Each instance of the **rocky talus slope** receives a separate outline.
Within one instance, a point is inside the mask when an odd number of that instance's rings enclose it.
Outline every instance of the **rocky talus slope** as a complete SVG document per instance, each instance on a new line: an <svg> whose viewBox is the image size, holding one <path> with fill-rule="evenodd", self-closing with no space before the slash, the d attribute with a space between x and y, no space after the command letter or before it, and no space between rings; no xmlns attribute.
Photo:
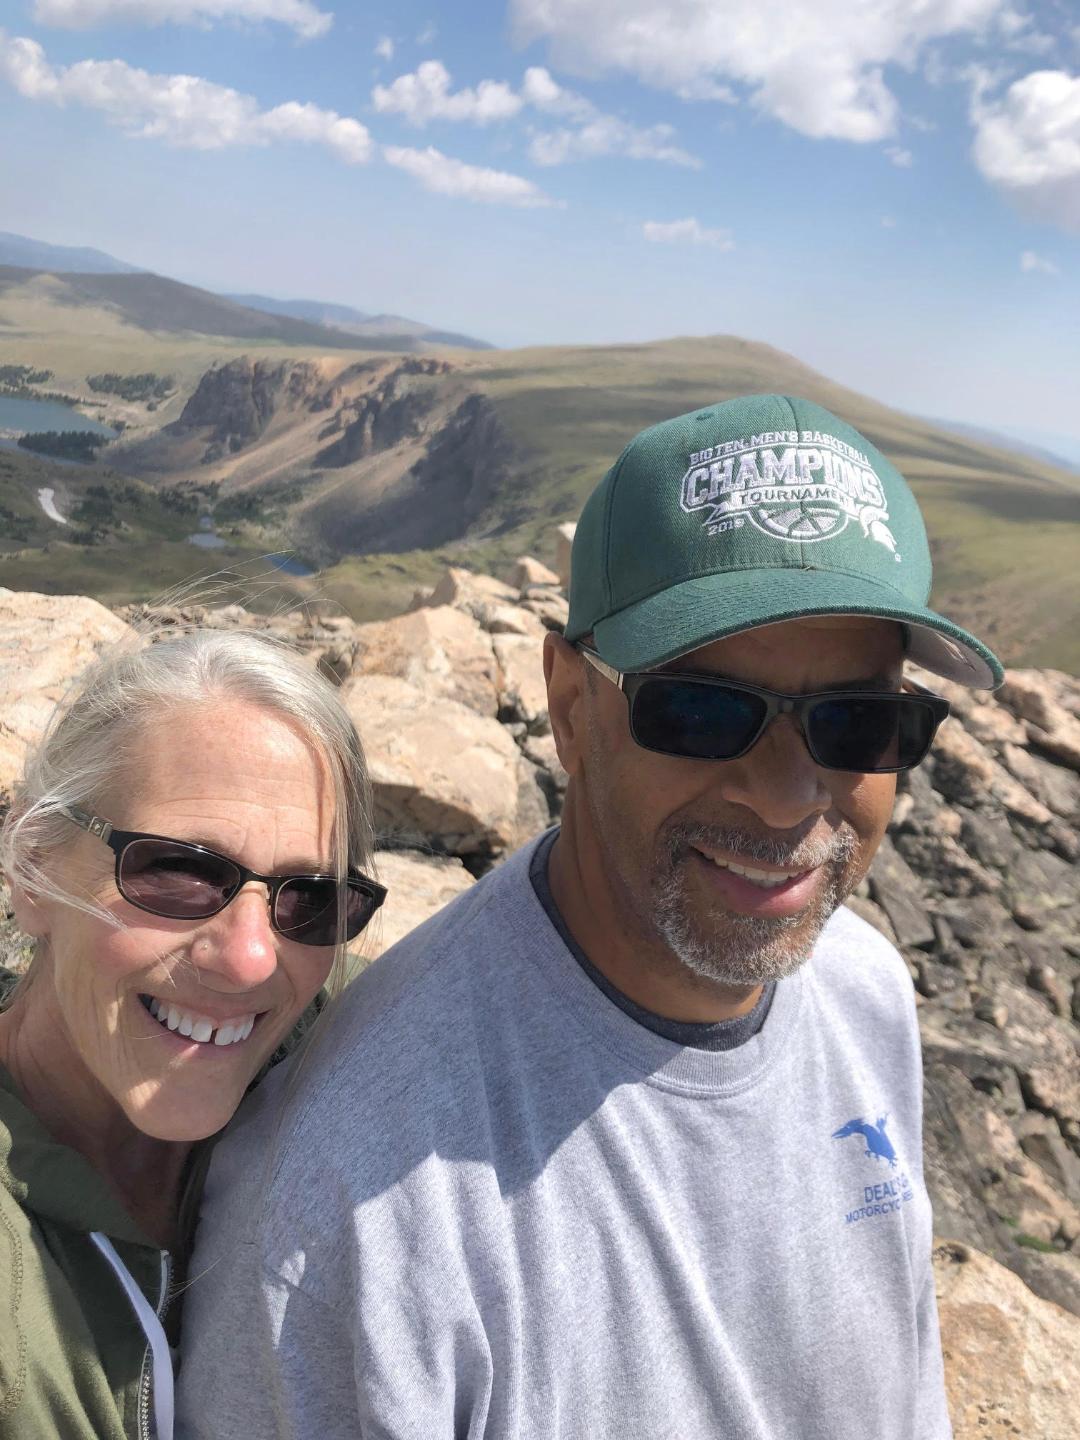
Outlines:
<svg viewBox="0 0 1080 1440"><path fill-rule="evenodd" d="M926 1169L940 1237L935 1260L950 1395L957 1439L1075 1440L1080 1366L1080 680L1055 671L1017 670L993 698L923 677L954 704L931 760L901 783L893 823L867 880L847 903L897 945L911 970L922 1025L926 1083ZM236 605L161 611L138 607L113 615L89 599L0 592L0 804L6 803L23 755L70 676L99 648L141 624L268 628L293 640L337 684L366 744L382 841L378 869L391 891L379 934L365 938L369 954L385 948L559 814L565 784L548 726L539 648L546 631L563 625L568 608L559 576L524 558L508 582L451 569L402 616L361 626L314 608L265 620ZM23 944L0 908L0 960L23 962Z"/></svg>

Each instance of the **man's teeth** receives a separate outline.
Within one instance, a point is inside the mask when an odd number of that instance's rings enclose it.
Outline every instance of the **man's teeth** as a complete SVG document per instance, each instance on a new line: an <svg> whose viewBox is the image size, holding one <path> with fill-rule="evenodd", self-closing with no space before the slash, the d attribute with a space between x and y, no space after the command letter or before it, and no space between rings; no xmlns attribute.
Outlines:
<svg viewBox="0 0 1080 1440"><path fill-rule="evenodd" d="M256 1018L256 1013L250 1013L222 1024L216 1024L212 1019L150 997L144 997L144 1005L159 1022L171 1030L200 1043L209 1043L212 1037L214 1045L222 1046L246 1040L252 1031Z"/></svg>
<svg viewBox="0 0 1080 1440"><path fill-rule="evenodd" d="M789 872L768 872L741 865L728 861L722 861L709 856L713 863L719 868L726 869L764 888L775 888L804 872L798 870Z"/></svg>

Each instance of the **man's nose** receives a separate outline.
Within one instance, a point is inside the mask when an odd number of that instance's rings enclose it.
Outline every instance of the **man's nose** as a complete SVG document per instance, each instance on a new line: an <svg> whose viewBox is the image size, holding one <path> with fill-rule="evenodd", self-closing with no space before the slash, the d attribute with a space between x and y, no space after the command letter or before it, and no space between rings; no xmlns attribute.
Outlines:
<svg viewBox="0 0 1080 1440"><path fill-rule="evenodd" d="M271 928L266 886L254 881L243 887L225 908L207 922L200 937L203 943L195 947L195 959L206 983L230 991L242 991L254 988L269 978L277 967L277 951L274 932Z"/></svg>
<svg viewBox="0 0 1080 1440"><path fill-rule="evenodd" d="M827 812L833 800L823 772L808 751L797 719L789 714L775 718L755 745L746 755L721 765L718 781L723 800L749 808L768 828L779 831L795 828L812 816Z"/></svg>

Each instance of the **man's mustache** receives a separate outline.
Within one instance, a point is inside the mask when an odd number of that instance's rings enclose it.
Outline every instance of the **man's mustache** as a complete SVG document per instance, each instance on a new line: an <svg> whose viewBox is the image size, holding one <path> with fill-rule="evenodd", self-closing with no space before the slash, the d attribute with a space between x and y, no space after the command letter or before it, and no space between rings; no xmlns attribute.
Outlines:
<svg viewBox="0 0 1080 1440"><path fill-rule="evenodd" d="M858 840L853 828L845 825L830 837L793 843L778 836L757 834L736 827L690 822L680 822L668 828L665 838L673 866L685 859L691 849L701 847L790 871L806 871L825 865L841 868L854 858L858 848Z"/></svg>

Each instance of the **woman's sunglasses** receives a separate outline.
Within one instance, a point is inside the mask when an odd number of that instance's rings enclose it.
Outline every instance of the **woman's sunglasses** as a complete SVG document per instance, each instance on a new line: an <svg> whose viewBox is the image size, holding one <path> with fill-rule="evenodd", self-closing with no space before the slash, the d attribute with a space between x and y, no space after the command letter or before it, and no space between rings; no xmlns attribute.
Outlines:
<svg viewBox="0 0 1080 1440"><path fill-rule="evenodd" d="M659 753L695 759L734 760L752 749L776 715L791 714L798 720L809 754L823 768L860 773L894 773L916 767L927 755L939 725L949 714L949 702L913 684L910 694L857 690L791 695L708 675L658 671L621 672L603 662L595 651L579 643L577 647L587 662L624 692L628 701L631 735L639 746Z"/></svg>
<svg viewBox="0 0 1080 1440"><path fill-rule="evenodd" d="M262 875L205 846L150 834L118 830L105 820L73 808L65 808L64 814L77 825L103 840L116 855L115 881L122 898L139 909L161 917L183 920L207 919L223 910L250 880L267 885L271 926L282 936L299 944L329 946L353 940L365 927L386 898L387 889L357 871L350 871L344 882L344 905L339 904L341 886L335 876L322 874Z"/></svg>

